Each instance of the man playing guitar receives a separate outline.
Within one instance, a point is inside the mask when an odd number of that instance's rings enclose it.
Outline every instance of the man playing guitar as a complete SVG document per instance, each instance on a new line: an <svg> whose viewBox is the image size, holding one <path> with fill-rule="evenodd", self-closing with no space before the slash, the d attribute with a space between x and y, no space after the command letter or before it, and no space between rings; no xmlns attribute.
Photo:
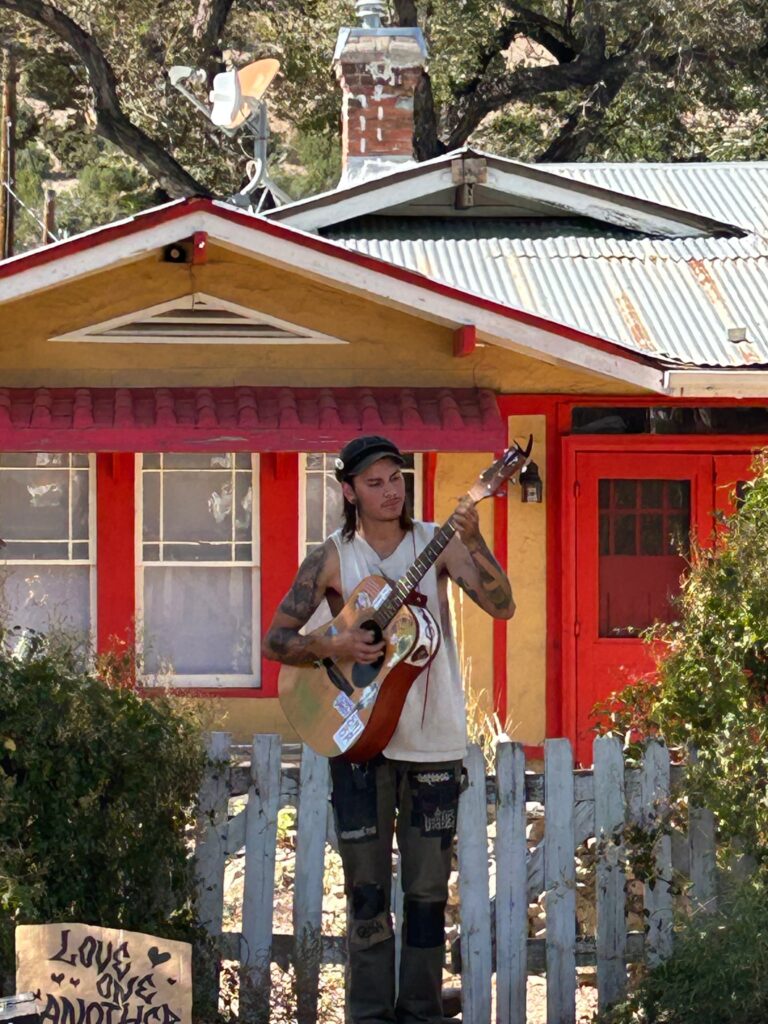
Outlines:
<svg viewBox="0 0 768 1024"><path fill-rule="evenodd" d="M466 713L448 602L449 577L477 604L494 618L510 619L515 608L509 581L483 539L475 506L466 502L452 516L457 532L418 587L421 598L442 630L437 653L410 687L397 727L383 753L360 765L338 757L331 759L332 802L351 913L348 920L350 976L349 1003L353 1024L437 1024L442 1020L441 995L444 948L444 921L463 760L466 752ZM413 521L406 507L402 454L392 442L380 436L356 437L343 448L336 463L344 499L344 525L305 558L264 639L265 656L292 666L342 655L364 665L377 662L385 645L371 631L356 628L332 635L303 635L300 631L325 598L335 617L361 579L376 573L396 581L435 534L436 524ZM404 900L404 923L398 995L395 999L394 940L390 911L392 841L395 827L401 859Z"/></svg>

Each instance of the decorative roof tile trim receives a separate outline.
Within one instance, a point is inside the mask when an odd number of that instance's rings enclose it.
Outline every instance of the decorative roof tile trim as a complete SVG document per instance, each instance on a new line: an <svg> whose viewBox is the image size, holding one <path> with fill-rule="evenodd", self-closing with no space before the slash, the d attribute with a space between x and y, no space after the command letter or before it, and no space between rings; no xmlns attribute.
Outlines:
<svg viewBox="0 0 768 1024"><path fill-rule="evenodd" d="M336 451L356 433L383 432L407 451L487 451L505 447L506 427L493 392L481 389L424 388L232 388L83 389L0 389L0 448L7 450L130 451Z"/></svg>

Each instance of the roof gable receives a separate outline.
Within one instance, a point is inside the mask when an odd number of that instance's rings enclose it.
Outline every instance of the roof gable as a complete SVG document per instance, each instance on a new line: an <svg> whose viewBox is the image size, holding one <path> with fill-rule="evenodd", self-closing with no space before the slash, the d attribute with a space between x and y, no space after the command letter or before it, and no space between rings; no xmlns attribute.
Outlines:
<svg viewBox="0 0 768 1024"><path fill-rule="evenodd" d="M538 166L533 166L465 148L402 170L393 171L376 178L328 192L269 211L267 218L309 231L320 231L364 215L461 217L582 218L590 222L661 237L740 236L746 233L738 226L652 200L631 195ZM471 205L456 210L458 187L471 184Z"/></svg>
<svg viewBox="0 0 768 1024"><path fill-rule="evenodd" d="M352 251L342 245L239 210L226 203L202 198L192 198L147 211L137 216L0 263L0 303L23 299L74 281L159 254L165 247L193 240L191 264L205 262L208 241L258 262L266 262L296 276L297 284L306 279L319 281L342 293L348 291L371 303L373 317L376 305L394 309L456 331L471 324L479 340L546 363L566 367L655 391L660 389L663 367L656 359L572 327L548 320L533 312L524 312L466 289L430 279L420 273Z"/></svg>

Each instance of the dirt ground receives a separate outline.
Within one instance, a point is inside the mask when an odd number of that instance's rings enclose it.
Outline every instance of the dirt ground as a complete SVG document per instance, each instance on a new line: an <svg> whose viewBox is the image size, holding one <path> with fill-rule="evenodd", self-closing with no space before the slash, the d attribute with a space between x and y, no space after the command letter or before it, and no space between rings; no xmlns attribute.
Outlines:
<svg viewBox="0 0 768 1024"><path fill-rule="evenodd" d="M279 812L273 931L278 934L291 934L293 930L292 915L295 854L295 815L289 809ZM327 846L324 882L322 927L324 935L344 936L346 911L341 863L337 854ZM344 967L327 965L321 968L318 1020L325 1024L344 1024ZM225 879L225 908L224 931L239 931L241 924L243 881L243 860L235 857L227 868ZM292 993L292 973L272 965L272 1020L287 1023L295 1021L295 1004ZM546 979L532 974L528 980L528 1005L527 1024L546 1024ZM577 989L576 1013L579 1024L593 1022L597 1006L597 989L586 979ZM444 985L458 986L461 978L445 970ZM449 921L456 912L449 907Z"/></svg>

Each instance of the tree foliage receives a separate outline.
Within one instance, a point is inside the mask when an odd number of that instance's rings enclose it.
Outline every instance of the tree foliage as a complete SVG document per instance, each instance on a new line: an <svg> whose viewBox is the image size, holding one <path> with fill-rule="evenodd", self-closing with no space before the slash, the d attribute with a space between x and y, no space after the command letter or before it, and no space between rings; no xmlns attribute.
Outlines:
<svg viewBox="0 0 768 1024"><path fill-rule="evenodd" d="M26 657L13 656L0 646L0 990L4 976L13 978L13 937L15 924L72 920L175 937L188 937L193 927L193 883L186 837L205 761L199 730L193 718L172 697L143 698L126 686L109 686L100 675L87 670L74 649L56 642L41 647L37 637ZM116 665L104 665L112 678Z"/></svg>
<svg viewBox="0 0 768 1024"><path fill-rule="evenodd" d="M759 475L745 487L739 510L720 522L716 547L699 551L682 588L677 622L655 626L648 636L659 656L658 677L640 680L613 697L606 708L612 726L630 737L661 733L671 746L697 749L697 760L688 767L687 793L716 813L723 839L738 837L739 848L768 863L768 604L768 454L763 453L756 466Z"/></svg>
<svg viewBox="0 0 768 1024"><path fill-rule="evenodd" d="M763 112L767 96L768 12L757 0L541 0L395 0L391 5L393 24L422 26L430 49L430 69L417 96L415 149L422 160L469 142L524 161L628 159L679 160L763 158L768 150ZM275 142L273 160L294 194L331 184L338 165L340 94L330 67L338 28L354 23L354 0L113 0L0 0L0 35L15 44L22 73L22 148L43 148L51 162L50 176L75 177L92 161L95 130L101 164L128 166L139 179L144 204L163 196L210 192L226 195L240 187L244 163L238 142L215 132L170 86L167 68L176 63L205 67L210 79L228 57L238 65L267 55L279 58L283 75L270 93Z"/></svg>

